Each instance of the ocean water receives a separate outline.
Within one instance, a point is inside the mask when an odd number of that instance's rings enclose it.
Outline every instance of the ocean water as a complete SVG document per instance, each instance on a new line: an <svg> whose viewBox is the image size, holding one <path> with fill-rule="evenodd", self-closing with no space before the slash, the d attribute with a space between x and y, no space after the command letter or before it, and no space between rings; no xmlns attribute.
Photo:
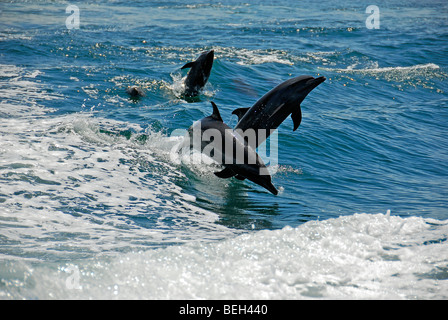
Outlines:
<svg viewBox="0 0 448 320"><path fill-rule="evenodd" d="M0 299L427 299L448 299L448 3L444 1L251 1L79 1L14 1L0 2ZM197 120L211 114L210 100L216 102L226 123L234 126L238 119L230 114L235 108L252 106L264 93L285 80L303 74L327 77L326 81L310 93L302 104L303 121L295 133L289 117L278 130L278 165L274 167L273 184L281 191L277 197L251 182L215 178L213 164L194 164L173 156L172 149L184 139L179 133ZM185 101L180 95L185 72L179 68L206 50L215 49L215 61L209 81L198 101ZM68 29L66 8L72 3L79 8L79 29ZM369 29L367 7L373 4L379 8L379 29ZM127 85L141 85L147 96L133 101L125 92Z"/></svg>

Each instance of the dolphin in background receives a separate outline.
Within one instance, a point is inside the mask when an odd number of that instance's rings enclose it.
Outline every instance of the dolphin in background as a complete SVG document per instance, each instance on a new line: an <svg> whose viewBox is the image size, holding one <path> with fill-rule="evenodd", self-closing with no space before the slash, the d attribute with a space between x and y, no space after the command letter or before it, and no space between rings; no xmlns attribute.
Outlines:
<svg viewBox="0 0 448 320"><path fill-rule="evenodd" d="M214 50L210 50L202 53L199 56L195 61L186 64L180 69L185 69L190 68L184 83L185 83L185 88L184 95L187 97L194 97L199 95L200 91L205 85L209 78L213 64L214 58Z"/></svg>
<svg viewBox="0 0 448 320"><path fill-rule="evenodd" d="M239 120L234 129L245 131L248 129L252 129L258 132L255 141L248 141L251 147L256 149L290 114L294 124L293 131L295 131L300 125L302 118L301 106L300 105L309 93L320 84L326 80L325 76L316 78L304 75L290 79L278 85L263 96L250 108L240 108L233 111L232 114L236 114ZM265 132L259 131L260 129Z"/></svg>
<svg viewBox="0 0 448 320"><path fill-rule="evenodd" d="M126 88L126 92L129 94L131 98L135 98L144 97L146 96L145 93L142 88L134 85L135 86L129 86Z"/></svg>
<svg viewBox="0 0 448 320"><path fill-rule="evenodd" d="M215 172L215 175L223 179L235 177L240 180L247 179L265 188L275 195L279 193L272 183L271 178L266 166L261 158L256 151L245 143L244 139L226 124L222 120L219 110L215 103L211 102L213 109L212 115L195 122L188 130L189 136L190 148L193 148L209 156L225 168L219 172ZM208 148L209 154L203 151Z"/></svg>

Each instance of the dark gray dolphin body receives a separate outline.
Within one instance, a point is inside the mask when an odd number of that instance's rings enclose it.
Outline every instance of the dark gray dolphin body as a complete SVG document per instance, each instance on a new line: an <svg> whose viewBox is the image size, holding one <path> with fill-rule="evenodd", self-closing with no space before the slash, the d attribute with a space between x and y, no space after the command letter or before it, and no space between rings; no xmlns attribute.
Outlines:
<svg viewBox="0 0 448 320"><path fill-rule="evenodd" d="M235 176L239 180L247 179L265 188L275 195L279 193L271 181L271 177L263 161L253 148L247 145L243 138L227 125L223 121L216 105L212 101L213 110L213 114L198 121L189 128L190 146L191 147L206 154L211 157L220 164L224 166L224 170L215 173L215 175L221 178L230 178ZM204 150L207 149L214 154L207 154Z"/></svg>
<svg viewBox="0 0 448 320"><path fill-rule="evenodd" d="M231 112L239 117L239 121L234 129L238 129L244 131L251 129L258 131L257 136L255 141L249 141L250 146L255 149L290 115L294 124L294 132L299 126L302 119L301 109L300 105L305 98L313 89L326 80L325 77L314 78L311 76L300 76L288 80L275 87L258 100L251 108L240 108ZM263 133L260 129L265 129Z"/></svg>
<svg viewBox="0 0 448 320"><path fill-rule="evenodd" d="M185 64L181 69L191 68L190 69L185 80L185 91L184 93L186 97L194 97L199 95L200 91L205 85L209 78L213 64L214 56L214 50L210 50L202 53L195 61Z"/></svg>

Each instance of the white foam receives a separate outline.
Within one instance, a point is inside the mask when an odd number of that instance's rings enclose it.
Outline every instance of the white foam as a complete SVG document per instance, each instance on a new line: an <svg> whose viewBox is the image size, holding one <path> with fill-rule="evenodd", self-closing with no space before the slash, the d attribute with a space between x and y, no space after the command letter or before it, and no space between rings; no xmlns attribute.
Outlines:
<svg viewBox="0 0 448 320"><path fill-rule="evenodd" d="M339 72L341 73L345 72L350 73L377 73L400 72L410 72L420 70L436 70L441 68L433 63L424 64L420 64L412 66L403 67L399 66L395 67L378 67L378 63L373 64L367 68L357 68L360 63L356 63L351 65L344 69L338 68L329 68L321 67L320 69Z"/></svg>
<svg viewBox="0 0 448 320"><path fill-rule="evenodd" d="M226 47L216 46L212 48L215 50L217 58L223 58L235 60L237 64L244 65L254 65L268 63L277 63L291 65L294 63L293 58L289 56L286 51L273 49L272 50L258 49L251 49L231 47ZM183 48L166 48L165 50L175 50L179 52L176 57L186 62L194 60L199 52L195 50L186 50Z"/></svg>
<svg viewBox="0 0 448 320"><path fill-rule="evenodd" d="M448 261L448 248L446 241L448 222L414 217L403 218L381 214L374 215L356 214L323 221L311 221L296 228L286 227L282 230L253 232L216 242L204 243L193 243L161 249L130 253L107 259L99 257L91 260L53 266L42 266L31 270L27 280L18 281L19 285L9 284L3 295L15 298L132 299L340 299L448 299L447 267ZM76 269L79 276L79 289L67 288L67 280L73 273L65 271L70 267ZM4 266L4 273L13 267Z"/></svg>
<svg viewBox="0 0 448 320"><path fill-rule="evenodd" d="M58 95L51 95L44 89L42 84L35 81L35 78L43 72L37 70L30 72L13 65L6 65L0 64L0 95L1 99L0 106L0 116L5 117L16 117L38 116L54 111L49 108L44 108L35 102L37 100L50 100L61 99L62 97Z"/></svg>
<svg viewBox="0 0 448 320"><path fill-rule="evenodd" d="M256 65L268 63L276 63L289 65L293 65L295 61L308 61L307 58L293 56L283 50L272 49L268 50L264 49L251 49L232 47L228 47L214 46L215 54L217 59L233 60L240 65ZM188 49L181 47L156 47L152 48L145 48L148 55L156 57L162 53L166 56L174 59L178 59L184 63L190 62L195 60L200 52L211 48L206 47L199 49L188 48ZM179 76L178 76L173 80L178 80Z"/></svg>
<svg viewBox="0 0 448 320"><path fill-rule="evenodd" d="M239 49L237 55L240 60L237 64L244 65L254 65L268 63L276 63L290 65L294 64L290 60L283 57L285 53L277 52L270 52L255 50Z"/></svg>
<svg viewBox="0 0 448 320"><path fill-rule="evenodd" d="M239 59L238 64L243 65L255 65L267 63L277 63L281 64L292 65L293 63L288 57L284 51L278 50L253 50L241 48L237 49L233 47L230 51L226 50L228 54L234 55L235 58Z"/></svg>
<svg viewBox="0 0 448 320"><path fill-rule="evenodd" d="M0 195L0 226L8 226L2 230L2 239L9 244L2 247L5 252L10 252L10 258L20 256L31 260L35 257L56 255L61 257L84 256L100 252L127 250L146 247L151 243L162 245L166 243L190 241L224 237L235 232L215 223L219 216L195 205L195 197L184 193L175 181L186 178L174 163L169 162L169 151L174 143L170 137L149 130L145 132L137 125L95 117L88 113L81 113L59 116L48 114L49 109L36 103L34 97L48 100L60 98L48 94L39 84L31 82L25 86L19 85L26 72L18 67L6 66L10 81L3 83L5 90L1 92L3 110L6 115L0 126ZM132 216L148 220L146 228L134 224ZM135 132L129 139L118 133L124 130ZM145 142L137 140L143 134L147 135ZM34 71L30 76L38 76Z"/></svg>
<svg viewBox="0 0 448 320"><path fill-rule="evenodd" d="M47 223L60 225L59 212L71 209L81 210L84 205L92 208L87 211L101 215L106 212L110 215L102 222L129 230L126 219L114 221L114 214L140 215L141 211L139 203L144 206L149 218L153 214L160 217L161 221L170 217L187 219L186 224L160 225L161 230L172 229L171 233L161 232L157 241L172 240L181 241L189 224L197 225L198 231L190 233L196 237L204 236L205 230L226 231L213 223L218 217L214 214L191 205L194 198L185 195L173 181L184 176L167 161L167 153L170 149L169 138L155 133L148 135L148 141L143 145L134 140L102 133L99 129L110 126L116 130L124 124L108 120L93 118L86 113L62 117L39 119L7 119L1 129L2 139L0 143L0 174L7 183L2 185L0 192L6 199L2 205L7 210L3 212L3 218L14 217L18 214L26 214L29 223L23 221L18 224L25 228L33 225L33 219L41 219L38 207L50 214L52 220ZM78 219L73 219L72 229L90 235L85 243L77 242L78 247L90 247L91 237L101 237L98 233L103 233L107 238L107 228L102 228L100 232L90 231L81 223L77 224ZM143 229L137 238L149 240ZM34 239L30 239L28 246L32 247ZM131 198L135 200L136 204L129 203ZM179 229L180 234L176 234L175 229ZM45 223L44 228L50 227Z"/></svg>
<svg viewBox="0 0 448 320"><path fill-rule="evenodd" d="M444 92L434 80L445 81L448 76L439 66L433 63L421 64L403 67L402 66L390 67L379 67L378 62L371 61L367 63L367 67L365 67L365 63L356 62L344 69L320 67L321 70L333 71L341 74L358 75L371 77L377 80L385 80L391 82L395 82L392 85L402 92L404 90L404 86L417 87L422 87L431 90L435 90L440 93ZM350 78L352 82L355 79Z"/></svg>
<svg viewBox="0 0 448 320"><path fill-rule="evenodd" d="M183 76L179 73L172 73L171 76L173 81L171 85L169 85L169 87L175 95L177 97L181 97L182 95L185 91L185 82L186 76L187 75Z"/></svg>

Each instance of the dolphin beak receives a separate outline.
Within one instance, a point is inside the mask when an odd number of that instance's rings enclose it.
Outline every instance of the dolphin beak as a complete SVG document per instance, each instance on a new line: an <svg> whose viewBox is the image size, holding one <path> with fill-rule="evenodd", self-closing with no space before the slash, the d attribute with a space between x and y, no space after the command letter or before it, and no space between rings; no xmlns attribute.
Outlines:
<svg viewBox="0 0 448 320"><path fill-rule="evenodd" d="M210 50L207 54L207 58L211 60L215 59L214 58L214 50Z"/></svg>
<svg viewBox="0 0 448 320"><path fill-rule="evenodd" d="M326 80L327 79L323 76L320 77L311 79L307 82L307 86L308 85L313 89L315 88Z"/></svg>

